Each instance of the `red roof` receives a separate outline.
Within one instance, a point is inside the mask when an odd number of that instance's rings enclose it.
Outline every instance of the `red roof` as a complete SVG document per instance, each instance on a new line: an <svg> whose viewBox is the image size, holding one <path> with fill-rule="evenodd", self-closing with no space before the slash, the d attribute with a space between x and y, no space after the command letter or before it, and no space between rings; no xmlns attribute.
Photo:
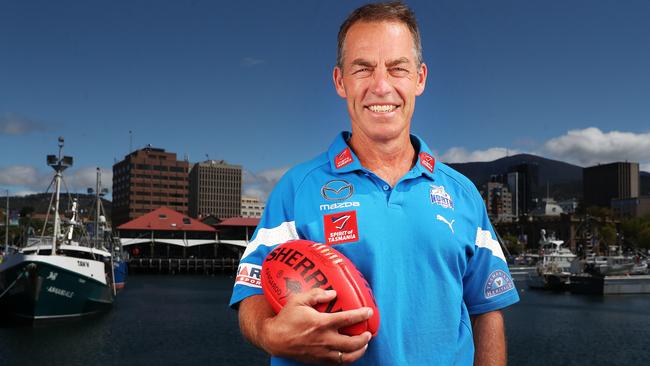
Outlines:
<svg viewBox="0 0 650 366"><path fill-rule="evenodd" d="M214 232L216 229L197 220L184 215L166 207L161 207L157 209L126 223L118 226L118 230L149 230L172 231L209 231Z"/></svg>
<svg viewBox="0 0 650 366"><path fill-rule="evenodd" d="M216 226L244 226L255 227L259 224L260 220L259 218L253 218L235 217L231 217L233 218L229 218L225 219Z"/></svg>

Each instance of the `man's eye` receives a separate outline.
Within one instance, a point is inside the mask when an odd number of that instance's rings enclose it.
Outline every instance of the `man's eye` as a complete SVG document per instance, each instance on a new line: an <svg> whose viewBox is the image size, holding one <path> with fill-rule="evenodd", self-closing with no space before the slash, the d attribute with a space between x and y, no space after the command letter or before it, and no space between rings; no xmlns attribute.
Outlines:
<svg viewBox="0 0 650 366"><path fill-rule="evenodd" d="M409 70L401 67L394 67L390 69L391 72L397 74L406 74L410 71Z"/></svg>
<svg viewBox="0 0 650 366"><path fill-rule="evenodd" d="M363 74L368 73L371 71L370 68L362 68L355 70L353 73L353 75L359 74Z"/></svg>

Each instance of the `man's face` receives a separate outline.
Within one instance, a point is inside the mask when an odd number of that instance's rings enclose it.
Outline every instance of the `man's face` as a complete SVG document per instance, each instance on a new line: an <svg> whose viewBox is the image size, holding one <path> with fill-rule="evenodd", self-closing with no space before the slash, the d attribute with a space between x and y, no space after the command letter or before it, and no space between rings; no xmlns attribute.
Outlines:
<svg viewBox="0 0 650 366"><path fill-rule="evenodd" d="M351 117L353 134L361 134L373 141L388 141L408 132L415 105L415 98L424 92L427 71L424 63L418 67L412 35L406 25L398 22L357 22L348 29L343 49L343 69L336 67L333 74L334 81L337 92L340 96L347 99L348 111Z"/></svg>

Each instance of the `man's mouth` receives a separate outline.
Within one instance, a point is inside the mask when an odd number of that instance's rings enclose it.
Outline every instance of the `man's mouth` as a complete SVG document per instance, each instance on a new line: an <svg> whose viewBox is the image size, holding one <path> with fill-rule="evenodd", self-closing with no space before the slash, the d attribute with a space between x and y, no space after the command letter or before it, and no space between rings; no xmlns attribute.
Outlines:
<svg viewBox="0 0 650 366"><path fill-rule="evenodd" d="M399 107L396 105L370 105L365 108L367 108L373 112L378 113L388 113L393 111Z"/></svg>

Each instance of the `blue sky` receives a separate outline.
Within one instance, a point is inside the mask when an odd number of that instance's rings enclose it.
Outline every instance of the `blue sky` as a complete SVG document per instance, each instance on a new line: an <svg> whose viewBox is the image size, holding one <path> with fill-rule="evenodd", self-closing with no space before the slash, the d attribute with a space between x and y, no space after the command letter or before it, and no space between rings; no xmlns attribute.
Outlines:
<svg viewBox="0 0 650 366"><path fill-rule="evenodd" d="M362 1L80 1L5 1L0 4L0 187L18 194L45 190L50 180L44 156L55 152L57 136L66 136L66 152L77 159L67 178L73 191L92 185L96 165L105 169L104 182L110 182L110 166L129 151L129 131L133 131L133 148L150 144L188 157L193 163L208 158L244 165L246 192L264 196L284 169L324 151L336 133L349 125L344 101L336 95L330 79L336 51L336 37L340 23ZM618 160L639 161L644 170L650 170L650 9L650 1L567 0L563 1L406 1L415 11L421 28L425 61L430 68L426 91L417 101L412 130L426 140L444 162L490 160L518 152L530 152L584 166Z"/></svg>

